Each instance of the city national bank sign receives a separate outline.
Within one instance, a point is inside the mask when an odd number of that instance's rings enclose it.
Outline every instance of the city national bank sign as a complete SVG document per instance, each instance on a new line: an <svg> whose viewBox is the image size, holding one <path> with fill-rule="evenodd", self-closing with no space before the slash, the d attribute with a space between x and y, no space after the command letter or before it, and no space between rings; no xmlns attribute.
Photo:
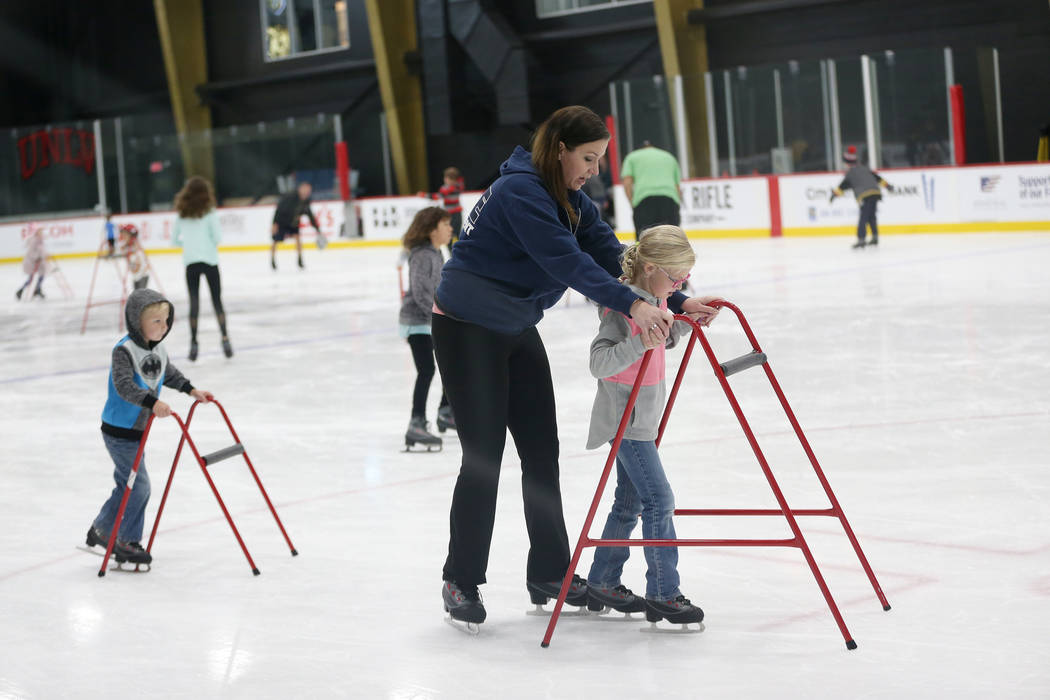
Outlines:
<svg viewBox="0 0 1050 700"><path fill-rule="evenodd" d="M58 165L64 165L83 170L88 176L94 171L95 155L94 133L84 129L68 127L50 129L42 129L20 137L16 142L21 176L22 180L28 180L45 168Z"/></svg>

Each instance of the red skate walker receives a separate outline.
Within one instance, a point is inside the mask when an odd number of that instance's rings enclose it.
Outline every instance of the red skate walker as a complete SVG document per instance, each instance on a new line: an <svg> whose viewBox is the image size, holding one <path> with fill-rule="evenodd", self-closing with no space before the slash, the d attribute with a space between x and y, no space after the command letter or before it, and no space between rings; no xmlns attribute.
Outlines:
<svg viewBox="0 0 1050 700"><path fill-rule="evenodd" d="M844 622L838 608L797 523L796 516L831 516L839 520L884 610L889 610L890 606L842 510L755 337L741 311L733 304L721 300L712 302L710 306L728 308L735 313L752 347L751 352L723 363L719 363L700 325L684 315L676 315L674 319L689 322L693 330L684 354L660 424L656 442L659 446L693 349L698 338L704 350L779 505L779 509L675 509L674 515L745 516L781 516L785 518L793 534L791 539L679 539L669 540L621 539L594 539L588 535L622 440L652 352L648 350L643 356L636 381L630 395L564 580L541 646L548 648L583 549L587 547L616 546L794 547L800 549L850 650L857 647ZM790 509L727 380L728 376L759 365L762 366L832 506L824 509Z"/></svg>
<svg viewBox="0 0 1050 700"><path fill-rule="evenodd" d="M189 433L189 428L199 401L194 401L184 423L175 411L171 414L179 426L182 435L173 462L146 549L150 553L183 446L187 442L247 560L253 574L257 576L260 572L251 557L208 471L208 467L231 457L242 455L293 556L299 555L287 534L253 466L222 405L215 399L209 401L219 409L235 444L201 456ZM98 573L99 578L104 576L116 542L116 538L137 473L142 460L145 445L155 416L151 414L143 432L133 466L125 488L115 521L112 527L103 563Z"/></svg>

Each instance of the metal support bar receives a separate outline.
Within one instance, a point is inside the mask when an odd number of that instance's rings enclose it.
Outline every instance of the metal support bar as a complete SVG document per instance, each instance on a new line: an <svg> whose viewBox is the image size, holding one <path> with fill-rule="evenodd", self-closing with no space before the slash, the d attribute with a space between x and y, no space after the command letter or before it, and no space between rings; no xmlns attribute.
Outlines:
<svg viewBox="0 0 1050 700"><path fill-rule="evenodd" d="M718 151L714 95L713 78L710 72L705 72L704 78L706 101L708 136L710 167L709 177L719 177L718 160Z"/></svg>
<svg viewBox="0 0 1050 700"><path fill-rule="evenodd" d="M873 93L872 77L873 63L868 55L861 55L861 63L863 91L868 157L868 167L873 170L880 168L874 102L876 97Z"/></svg>
<svg viewBox="0 0 1050 700"><path fill-rule="evenodd" d="M835 61L831 59L826 59L826 65L828 77L830 120L832 139L832 149L833 165L828 169L836 170L842 161L842 144L839 105L837 86L837 71Z"/></svg>
<svg viewBox="0 0 1050 700"><path fill-rule="evenodd" d="M767 363L767 357L765 353L754 351L723 363L719 365L726 377L745 370L755 366L761 365Z"/></svg>
<svg viewBox="0 0 1050 700"><path fill-rule="evenodd" d="M954 128L952 116L951 86L955 83L954 76L954 68L952 51L950 47L944 47L944 53L946 90L945 94L946 98L947 109L948 131L947 130L951 165L958 165L954 137L953 139Z"/></svg>
<svg viewBox="0 0 1050 700"><path fill-rule="evenodd" d="M245 448L239 443L233 445L202 456L201 458L205 466L214 464L224 460L245 453Z"/></svg>

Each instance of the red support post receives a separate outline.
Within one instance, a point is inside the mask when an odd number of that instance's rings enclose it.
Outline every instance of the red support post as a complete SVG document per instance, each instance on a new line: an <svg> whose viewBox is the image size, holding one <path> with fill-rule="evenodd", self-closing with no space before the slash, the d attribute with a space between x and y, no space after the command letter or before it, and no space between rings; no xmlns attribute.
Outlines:
<svg viewBox="0 0 1050 700"><path fill-rule="evenodd" d="M962 85L955 84L949 87L951 110L952 135L955 153L955 165L962 165L966 164L965 112Z"/></svg>

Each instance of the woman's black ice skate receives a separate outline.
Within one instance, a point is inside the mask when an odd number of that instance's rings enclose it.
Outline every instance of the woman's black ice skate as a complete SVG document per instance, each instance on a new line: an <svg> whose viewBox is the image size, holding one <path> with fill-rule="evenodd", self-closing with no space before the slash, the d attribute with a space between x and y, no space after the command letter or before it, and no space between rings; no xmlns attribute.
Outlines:
<svg viewBox="0 0 1050 700"><path fill-rule="evenodd" d="M232 346L228 338L223 337L222 342L222 346L225 357L229 358L233 356L233 351Z"/></svg>
<svg viewBox="0 0 1050 700"><path fill-rule="evenodd" d="M191 340L190 348L188 353L188 357L189 361L196 361L198 356L199 348L198 343L196 339Z"/></svg>
<svg viewBox="0 0 1050 700"><path fill-rule="evenodd" d="M541 607L551 600L557 600L562 586L562 580L550 582L537 582L527 581L526 586L529 593L531 602L535 605L535 609L526 613L532 615L548 615L552 613ZM566 604L582 608L588 604L588 588L587 581L574 573L565 601ZM563 615L570 614L563 611Z"/></svg>
<svg viewBox="0 0 1050 700"><path fill-rule="evenodd" d="M478 634L480 630L479 625L486 620L486 612L477 586L459 586L456 582L444 581L442 589L442 596L444 609L451 616L446 620L453 626L474 635Z"/></svg>
<svg viewBox="0 0 1050 700"><path fill-rule="evenodd" d="M427 424L425 420L422 416L416 416L411 418L408 428L405 434L405 443L406 447L405 451L412 451L412 448L418 444L426 448L428 452L434 449L441 451L443 443L442 438L429 433Z"/></svg>
<svg viewBox="0 0 1050 700"><path fill-rule="evenodd" d="M439 432L444 433L448 429L457 430L455 419L450 405L440 406L438 410L436 423Z"/></svg>
<svg viewBox="0 0 1050 700"><path fill-rule="evenodd" d="M600 613L614 610L624 613L629 617L631 613L645 611L645 601L623 585L612 587L598 587L592 584L588 584L588 599L587 606L589 610Z"/></svg>
<svg viewBox="0 0 1050 700"><path fill-rule="evenodd" d="M646 618L651 624L651 630L657 630L656 623L664 619L672 623L682 625L682 632L701 632L704 628L702 622L704 618L704 611L699 607L694 605L682 594L671 600L659 600L645 599ZM691 624L696 624L695 629L687 626Z"/></svg>

